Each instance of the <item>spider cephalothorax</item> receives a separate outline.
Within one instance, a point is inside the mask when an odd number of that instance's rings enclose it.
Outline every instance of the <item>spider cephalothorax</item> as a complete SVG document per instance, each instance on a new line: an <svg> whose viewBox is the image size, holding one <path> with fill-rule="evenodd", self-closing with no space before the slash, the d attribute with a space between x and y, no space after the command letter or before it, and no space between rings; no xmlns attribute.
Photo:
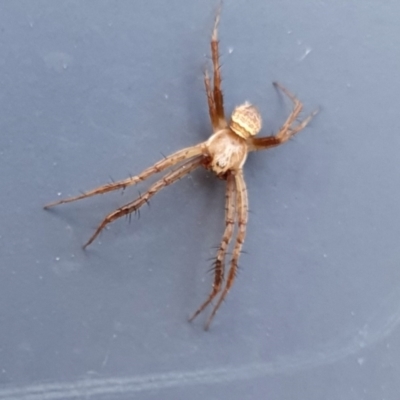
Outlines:
<svg viewBox="0 0 400 400"><path fill-rule="evenodd" d="M238 169L242 167L247 157L247 145L245 140L230 129L226 128L218 131L212 135L206 143L205 147L205 151L209 156L210 159L209 168L215 172L219 176L224 175L228 170Z"/></svg>
<svg viewBox="0 0 400 400"><path fill-rule="evenodd" d="M227 171L240 169L246 160L248 152L247 139L255 135L260 131L262 122L261 117L256 107L247 102L235 108L231 116L231 120L228 128L224 128L215 132L206 143L206 151L210 157L209 168L215 172L219 176L224 176Z"/></svg>
<svg viewBox="0 0 400 400"><path fill-rule="evenodd" d="M276 135L257 138L253 137L261 130L262 123L261 117L256 107L247 102L235 108L229 122L225 119L219 61L219 48L217 31L219 20L219 12L216 18L211 40L211 53L213 65L213 75L212 82L206 69L204 79L213 133L207 141L179 151L163 159L136 176L101 186L78 196L56 201L45 206L45 209L61 204L128 187L143 181L152 175L170 169L165 175L134 201L122 206L105 217L83 248L87 248L108 224L123 216L136 211L161 189L175 182L198 167L202 166L213 171L219 177L226 180L225 229L214 263L214 282L210 293L206 300L191 317L190 321L197 317L216 297L220 295L205 325L206 330L233 284L236 274L238 262L245 236L248 216L248 202L247 191L243 173L243 166L249 152L271 148L284 143L305 127L316 113L316 111L299 123L297 119L302 109L302 103L281 85L274 83L293 103L293 110ZM229 268L225 269L225 256L235 231L236 238L233 244L232 255Z"/></svg>

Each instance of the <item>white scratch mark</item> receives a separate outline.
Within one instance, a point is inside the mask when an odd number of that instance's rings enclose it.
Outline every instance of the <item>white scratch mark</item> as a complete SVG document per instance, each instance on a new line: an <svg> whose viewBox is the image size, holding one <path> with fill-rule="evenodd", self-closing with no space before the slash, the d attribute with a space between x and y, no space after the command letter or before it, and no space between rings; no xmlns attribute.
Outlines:
<svg viewBox="0 0 400 400"><path fill-rule="evenodd" d="M108 362L111 350L112 342L116 339L117 335L115 334L113 334L109 342L109 343L105 356L101 365L102 368L104 368Z"/></svg>
<svg viewBox="0 0 400 400"><path fill-rule="evenodd" d="M122 395L164 390L170 388L180 388L199 385L228 383L240 380L248 380L261 377L290 374L335 363L343 359L356 354L384 340L400 325L400 292L393 291L388 297L383 300L361 329L346 334L309 351L301 351L289 356L281 356L270 362L260 363L251 363L240 366L230 366L200 369L192 371L175 371L167 373L157 373L130 377L90 378L82 379L70 382L37 383L21 387L10 387L0 389L0 400L45 400L90 398L92 396L107 396L111 398ZM365 357L358 357L357 361L360 366L365 363Z"/></svg>
<svg viewBox="0 0 400 400"><path fill-rule="evenodd" d="M311 48L307 47L304 53L300 58L299 61L303 61L308 55L312 50Z"/></svg>

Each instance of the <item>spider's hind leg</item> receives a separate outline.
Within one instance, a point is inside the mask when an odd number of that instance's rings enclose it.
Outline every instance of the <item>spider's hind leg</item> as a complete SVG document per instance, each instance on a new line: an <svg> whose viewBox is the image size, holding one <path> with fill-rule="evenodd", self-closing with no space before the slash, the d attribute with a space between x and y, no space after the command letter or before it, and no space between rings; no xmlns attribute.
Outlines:
<svg viewBox="0 0 400 400"><path fill-rule="evenodd" d="M210 116L214 132L220 129L226 128L227 124L224 113L223 96L221 85L222 80L220 72L221 68L219 60L220 55L219 52L218 27L220 18L221 4L217 11L211 38L211 55L213 67L213 76L212 83L206 70L204 74L204 80L205 84Z"/></svg>
<svg viewBox="0 0 400 400"><path fill-rule="evenodd" d="M318 109L314 111L307 117L303 120L295 124L302 110L303 106L300 100L284 87L275 81L274 86L282 91L293 103L293 109L292 111L276 135L257 138L258 137L253 137L248 140L248 147L249 151L253 151L262 150L274 147L284 143L294 136L296 134L306 127L313 117L318 113Z"/></svg>
<svg viewBox="0 0 400 400"><path fill-rule="evenodd" d="M216 108L214 100L213 91L212 93L210 78L207 70L205 67L204 72L204 81L207 98L209 113L214 133L215 132L219 130L219 119L217 115Z"/></svg>
<svg viewBox="0 0 400 400"><path fill-rule="evenodd" d="M300 112L302 111L303 105L299 99L283 86L277 82L273 82L274 86L279 89L292 101L294 106L293 110L276 136L282 143L286 141L303 129L304 129L311 120L319 111L319 109L314 110L310 115L303 120L298 123L297 125L293 126L294 122L298 119Z"/></svg>
<svg viewBox="0 0 400 400"><path fill-rule="evenodd" d="M217 116L221 121L225 121L223 99L223 95L221 85L222 80L220 72L221 68L219 61L219 48L218 31L218 27L220 19L221 5L217 12L214 25L211 42L211 49L214 75L213 78L214 90L213 88L214 95L214 99L216 110Z"/></svg>

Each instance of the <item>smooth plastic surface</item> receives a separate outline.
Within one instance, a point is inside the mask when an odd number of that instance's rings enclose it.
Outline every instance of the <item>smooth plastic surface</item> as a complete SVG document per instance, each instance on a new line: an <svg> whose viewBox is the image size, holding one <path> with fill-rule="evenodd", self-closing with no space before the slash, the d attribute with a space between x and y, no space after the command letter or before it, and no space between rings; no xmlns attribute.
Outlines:
<svg viewBox="0 0 400 400"><path fill-rule="evenodd" d="M210 263L223 231L224 183L203 169L158 194L142 212L140 220L114 222L85 253L81 248L106 213L136 197L145 185L44 211L43 204L140 171L167 154L205 139L211 133L202 75L218 1L10 1L0 3L0 153L1 175L0 206L0 399L79 399L218 399L397 400L400 392L400 189L399 64L399 1L224 1L220 30L226 110L248 99L259 107L264 118L263 135L276 131L290 111L290 104L270 84L277 80L300 97L307 113L320 106L322 111L296 139L277 149L250 155L245 167L251 211L248 232L237 281L208 333L202 329L207 313L190 325L186 318L201 304L211 287Z"/></svg>

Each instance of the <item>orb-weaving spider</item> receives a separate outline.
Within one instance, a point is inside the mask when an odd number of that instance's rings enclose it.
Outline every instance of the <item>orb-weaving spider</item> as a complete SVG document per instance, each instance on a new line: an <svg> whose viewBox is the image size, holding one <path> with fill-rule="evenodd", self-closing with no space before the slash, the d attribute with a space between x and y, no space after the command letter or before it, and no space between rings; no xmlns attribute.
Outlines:
<svg viewBox="0 0 400 400"><path fill-rule="evenodd" d="M318 110L316 110L301 122L296 121L302 109L302 103L292 94L278 83L274 82L274 86L282 91L293 102L293 110L276 135L257 138L253 137L260 131L262 123L261 117L256 107L247 102L234 109L229 121L225 117L220 73L218 31L219 11L215 20L211 41L211 55L213 66L213 77L212 81L206 69L204 73L204 81L213 133L207 141L176 152L151 166L138 175L120 181L109 183L77 196L57 201L46 205L45 209L61 204L67 203L131 186L143 181L155 174L175 166L135 200L117 209L106 216L93 234L83 247L89 246L106 226L117 219L136 211L161 189L175 182L200 166L212 171L220 178L226 180L225 230L216 255L214 270L214 280L211 291L206 300L188 320L192 321L220 294L205 325L206 331L232 285L236 276L238 261L245 237L248 218L248 197L243 172L243 166L249 152L267 149L277 146L287 141L306 126ZM225 259L228 247L236 228L236 236L229 268L225 270Z"/></svg>

